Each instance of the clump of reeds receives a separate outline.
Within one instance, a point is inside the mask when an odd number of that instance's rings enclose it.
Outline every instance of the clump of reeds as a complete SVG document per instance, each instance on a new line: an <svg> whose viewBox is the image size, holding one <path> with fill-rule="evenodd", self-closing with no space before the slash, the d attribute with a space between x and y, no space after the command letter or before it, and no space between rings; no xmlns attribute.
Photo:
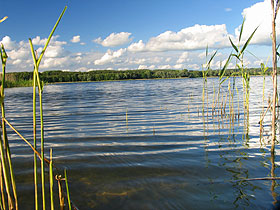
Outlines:
<svg viewBox="0 0 280 210"><path fill-rule="evenodd" d="M208 96L207 83L207 79L208 73L211 68L211 63L215 56L216 56L217 52L217 50L212 54L209 60L208 59L208 45L206 48L205 55L206 59L206 63L203 65L202 66L203 83L203 87L202 102L203 107L202 108L202 113L204 116L205 106L204 108L205 98L205 94L206 96L207 112L207 118L208 116ZM204 68L205 66L205 70Z"/></svg>
<svg viewBox="0 0 280 210"><path fill-rule="evenodd" d="M43 84L40 79L39 72L39 66L48 45L59 23L67 8L65 7L52 30L40 55L38 56L33 46L31 39L29 41L34 64L33 79L33 128L34 140L33 145L20 134L9 122L5 117L4 95L6 63L8 57L2 43L0 52L2 64L2 80L0 96L2 123L2 134L0 137L0 152L1 156L0 179L1 194L0 205L0 209L19 209L18 205L15 179L12 166L11 157L6 129L6 123L13 130L30 146L34 153L34 179L35 193L34 197L35 201L35 210L39 209L39 192L38 187L39 183L38 176L38 165L37 161L39 157L41 171L40 173L41 177L42 209L46 209L46 193L45 184L46 180L45 175L45 163L49 164L50 201L50 209L54 209L53 177L54 179L53 168L54 166L52 158L52 149L50 155L50 161L45 157L44 138L43 104L42 98L43 88ZM68 209L71 209L73 204L70 200L70 196L67 178L66 169L64 172L64 178L60 175L55 175L55 177L60 177L58 189L60 189L59 200L64 200L65 194L63 190L62 183L65 183L66 195L68 202ZM38 153L36 136L37 130L37 125L36 116L37 112L36 101L37 96L36 92L38 89L39 101L40 129L41 136L40 151ZM64 204L60 204L60 209L64 209ZM6 19L4 17L0 22Z"/></svg>
<svg viewBox="0 0 280 210"><path fill-rule="evenodd" d="M243 21L238 39L238 44L235 44L229 36L229 40L234 51L230 54L222 67L220 67L219 75L219 79L218 90L216 91L214 85L213 88L212 117L213 120L216 114L219 123L221 119L223 121L227 118L229 125L229 129L234 128L234 124L235 120L239 120L240 115L239 100L239 93L238 89L235 84L235 75L241 75L243 87L244 126L245 132L247 137L249 130L249 106L250 84L250 75L248 70L244 63L244 55L246 50L258 27L254 30L244 43L245 44L241 45L242 36L244 25L245 19ZM210 64L217 52L217 51L213 54L211 58L207 62L208 50L208 46L206 49L206 62L203 67L202 71L203 75L203 81L202 106L202 113L204 117L205 101L206 97L207 109L208 111L207 79L207 76L210 69ZM232 60L232 58L236 58L236 67L239 72L233 72L225 77L228 66ZM228 87L225 94L222 93L222 84L228 80ZM237 107L237 112L235 111L234 100L235 93L237 94L237 98L238 102ZM232 82L228 79L232 77ZM215 99L215 94L218 96Z"/></svg>

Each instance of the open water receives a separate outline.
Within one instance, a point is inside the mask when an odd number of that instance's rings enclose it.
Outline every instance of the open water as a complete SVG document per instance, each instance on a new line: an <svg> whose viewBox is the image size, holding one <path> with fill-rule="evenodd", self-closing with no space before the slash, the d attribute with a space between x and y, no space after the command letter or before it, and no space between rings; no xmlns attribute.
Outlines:
<svg viewBox="0 0 280 210"><path fill-rule="evenodd" d="M52 147L55 165L58 169L67 167L71 199L79 209L224 209L277 209L279 197L279 181L264 180L250 181L246 179L279 176L279 145L276 145L275 157L271 157L269 137L270 129L269 123L271 115L267 113L264 124L264 137L260 138L259 121L263 106L267 107L267 101L271 91L270 79L266 77L265 94L265 101L262 102L263 77L252 77L250 85L250 110L248 120L244 114L242 82L240 78L230 79L230 86L234 88L234 97L232 103L235 118L231 121L229 108L228 81L224 83L219 95L219 103L227 101L226 114L222 116L218 104L213 112L212 108L217 104L218 86L219 82L217 78L209 78L203 102L203 79L138 80L86 83L73 83L48 85L44 87L44 101L45 143L47 157ZM33 209L33 151L9 128L8 133L16 175L20 204L20 209ZM32 142L32 88L6 88L5 97L6 117L21 134Z"/></svg>

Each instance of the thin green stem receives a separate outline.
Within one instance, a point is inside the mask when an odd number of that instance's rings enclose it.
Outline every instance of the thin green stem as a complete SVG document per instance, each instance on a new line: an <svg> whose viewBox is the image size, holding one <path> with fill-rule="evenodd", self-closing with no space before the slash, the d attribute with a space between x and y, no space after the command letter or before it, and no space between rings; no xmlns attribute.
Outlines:
<svg viewBox="0 0 280 210"><path fill-rule="evenodd" d="M66 190L68 201L68 209L71 210L72 209L71 206L70 194L69 191L68 182L66 168L64 171L65 176L65 180Z"/></svg>
<svg viewBox="0 0 280 210"><path fill-rule="evenodd" d="M1 193L1 197L2 209L5 210L6 210L6 201L5 203L6 198L5 197L4 184L3 175L2 164L0 161L0 181Z"/></svg>
<svg viewBox="0 0 280 210"><path fill-rule="evenodd" d="M29 39L30 46L33 59L34 63L34 71L36 74L37 82L38 86L40 110L40 116L41 134L41 176L42 194L42 202L43 210L45 210L46 206L45 187L45 176L44 153L44 132L43 119L43 115L42 96L42 89L38 71L38 66L36 57L35 53L31 39Z"/></svg>
<svg viewBox="0 0 280 210"><path fill-rule="evenodd" d="M33 145L35 150L37 149L36 132L36 74L34 69L33 76L33 135L34 141ZM34 187L35 193L34 197L35 201L35 210L38 210L39 206L38 208L38 174L37 159L37 155L35 151L34 154Z"/></svg>
<svg viewBox="0 0 280 210"><path fill-rule="evenodd" d="M5 51L3 44L1 44L1 51L2 71L2 79L0 96L1 98L1 111L2 121L1 119L2 125L2 129L1 148L1 152L2 164L3 168L6 187L6 189L8 196L9 208L13 209L13 203L10 192L10 180L12 183L12 187L14 195L16 208L17 210L17 197L15 183L14 177L11 160L10 151L7 138L6 126L4 120L5 116L4 99L4 94L5 76L6 62L8 57ZM10 174L10 179L8 176L9 172ZM8 168L7 163L8 165L9 163L9 171Z"/></svg>
<svg viewBox="0 0 280 210"><path fill-rule="evenodd" d="M45 199L46 201L45 194L45 175L44 168L45 170L44 155L44 132L43 115L42 97L42 91L39 91L39 95L40 111L41 130L41 174L42 190L42 194L43 210L45 210L46 206L45 205Z"/></svg>
<svg viewBox="0 0 280 210"><path fill-rule="evenodd" d="M52 149L50 149L50 159L49 170L50 186L50 196L51 206L51 210L54 210L54 203L53 188L53 166L52 153Z"/></svg>
<svg viewBox="0 0 280 210"><path fill-rule="evenodd" d="M51 32L43 49L37 61L37 66L39 66L44 54L49 43L59 23L67 8L67 6L65 6L64 10L63 10L58 19Z"/></svg>
<svg viewBox="0 0 280 210"><path fill-rule="evenodd" d="M276 51L277 53L276 46L276 18L277 12L279 8L279 4L278 0L275 6L274 5L274 0L271 0L272 10L273 14L272 21L272 46L273 58L272 65L273 63L273 68L272 77L273 85L272 112L272 149L274 149L274 147L276 136L276 109L277 91L277 58ZM276 11L275 9L276 7Z"/></svg>

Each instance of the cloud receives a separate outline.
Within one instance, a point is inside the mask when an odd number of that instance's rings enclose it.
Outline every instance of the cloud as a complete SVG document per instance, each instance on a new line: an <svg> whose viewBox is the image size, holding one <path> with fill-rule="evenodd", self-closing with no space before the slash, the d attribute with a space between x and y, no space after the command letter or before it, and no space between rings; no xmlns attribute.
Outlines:
<svg viewBox="0 0 280 210"><path fill-rule="evenodd" d="M70 40L72 43L76 43L80 42L80 37L78 34L77 36L72 36L74 37Z"/></svg>
<svg viewBox="0 0 280 210"><path fill-rule="evenodd" d="M146 44L141 40L136 43L132 43L127 49L132 52L151 51L161 51L184 50L192 50L205 49L206 46L213 47L220 47L229 46L228 39L228 33L225 24L219 25L199 25L197 24L191 27L185 28L178 32L168 31L162 33L155 37L150 38Z"/></svg>
<svg viewBox="0 0 280 210"><path fill-rule="evenodd" d="M32 39L32 44L35 45L40 45L44 46L46 43L47 39L45 38L46 39L41 39L40 36L36 36L36 37Z"/></svg>
<svg viewBox="0 0 280 210"><path fill-rule="evenodd" d="M232 10L232 8L225 8L226 13L227 12L231 12Z"/></svg>
<svg viewBox="0 0 280 210"><path fill-rule="evenodd" d="M187 65L188 68L192 70L199 70L200 68L201 67L197 64L191 64Z"/></svg>
<svg viewBox="0 0 280 210"><path fill-rule="evenodd" d="M142 40L138 41L137 43L133 43L129 46L128 47L128 51L135 52L139 52L147 50L145 49L145 45Z"/></svg>
<svg viewBox="0 0 280 210"><path fill-rule="evenodd" d="M241 24L236 28L234 34L229 34L225 24L217 25L199 25L197 24L193 26L185 28L179 31L166 31L154 37L151 37L146 43L140 40L129 45L127 49L131 52L149 52L181 51L198 50L205 49L207 45L210 48L226 48L231 47L228 39L230 36L237 45L239 35L241 28ZM250 43L253 44L261 45L271 44L271 40L270 36L271 32L271 2L268 0L263 1L255 4L243 10L242 15L245 19L244 27L241 44L245 43L245 42L256 28L259 27ZM280 39L280 24L276 24L277 29L278 39ZM277 15L277 22L280 22L280 17ZM231 8L226 8L225 11L231 11Z"/></svg>
<svg viewBox="0 0 280 210"><path fill-rule="evenodd" d="M272 32L271 21L272 16L271 1L269 0L265 0L262 2L260 2L253 5L243 10L242 15L245 19L244 27L242 35L243 39L242 38L243 42L248 39L248 38L257 27L259 27L258 28L251 41L251 44L271 44L271 40L270 36ZM239 27L235 29L235 35L238 37L241 29L241 24ZM278 36L278 40L280 37L279 33L280 31L280 25L276 23L276 29ZM280 19L279 15L278 14L276 22L279 23Z"/></svg>
<svg viewBox="0 0 280 210"><path fill-rule="evenodd" d="M16 60L24 60L32 58L30 57L31 55L31 51L27 48L22 47L16 50L14 49L10 51L9 50L8 57L9 55L9 59Z"/></svg>
<svg viewBox="0 0 280 210"><path fill-rule="evenodd" d="M131 35L131 33L125 32L121 32L119 33L112 33L107 37L106 37L103 41L101 37L97 38L98 39L93 40L94 42L100 44L105 47L114 47L123 45L128 43L131 42L132 38L130 37Z"/></svg>
<svg viewBox="0 0 280 210"><path fill-rule="evenodd" d="M188 55L190 54L187 52L183 52L179 58L176 63L179 64L185 63L185 62L189 61Z"/></svg>
<svg viewBox="0 0 280 210"><path fill-rule="evenodd" d="M181 64L177 64L172 67L175 69L183 69L183 66L185 65Z"/></svg>
<svg viewBox="0 0 280 210"><path fill-rule="evenodd" d="M139 65L138 69L147 69L149 67L146 65Z"/></svg>
<svg viewBox="0 0 280 210"><path fill-rule="evenodd" d="M214 59L211 63L211 68L215 69L220 67L220 60L224 63L232 49L228 37L231 37L233 41L237 44L241 25L237 25L233 34L229 33L225 24L217 25L195 25L176 31L163 31L163 33L156 34L145 41L140 39L130 43L132 40L132 34L127 32L112 33L107 37L103 39L100 37L93 41L105 47L115 47L127 44L130 46L114 48L114 50L110 49L104 52L94 49L90 52L73 52L69 51L73 45L68 46L66 41L60 40L60 36L54 36L51 41L43 58L40 68L41 70L64 69L73 71L78 70L85 71L95 69L136 69L140 68L151 69L188 69L192 70L201 69L202 65L206 62L205 53L205 49L208 44L209 50L209 59L216 49L220 48ZM242 14L246 19L244 26L242 44L246 41L256 27L259 27L251 43L261 46L271 44L271 8L269 0L262 0L262 2L257 3L243 10ZM5 45L9 58L7 68L8 71L33 71L33 62L28 41L15 42L10 36L5 36L0 41ZM40 54L48 38L37 36L31 40ZM255 67L259 65L259 61L254 58L249 56L245 56L248 67ZM70 41L74 43L84 44L81 40L79 35L74 35ZM276 24L278 33L280 35L280 24ZM230 68L235 67L235 62L230 64ZM255 55L261 59L267 60L257 54ZM261 49L257 49L255 52L260 53ZM99 45L97 49L101 49Z"/></svg>
<svg viewBox="0 0 280 210"><path fill-rule="evenodd" d="M42 63L40 67L44 69L55 68L63 68L68 61L68 58L67 57L55 58L55 59L48 57L50 58L45 58Z"/></svg>
<svg viewBox="0 0 280 210"><path fill-rule="evenodd" d="M118 58L123 55L126 51L127 50L122 48L116 51L107 50L107 52L99 59L94 61L94 64L97 65L103 65L105 64L114 62L116 58Z"/></svg>
<svg viewBox="0 0 280 210"><path fill-rule="evenodd" d="M44 46L46 43L47 42L47 38L40 39L42 38L40 36L36 36L36 37L32 39L32 41L33 45ZM65 45L68 43L64 41L60 41L56 40L59 38L59 35L55 35L57 36L53 36L50 41L49 45Z"/></svg>
<svg viewBox="0 0 280 210"><path fill-rule="evenodd" d="M4 46L6 50L10 50L15 48L16 46L15 41L12 41L10 37L8 36L4 36L6 37L2 37L4 38L0 41Z"/></svg>
<svg viewBox="0 0 280 210"><path fill-rule="evenodd" d="M44 56L49 58L53 58L62 57L66 55L66 53L63 47L59 45L57 46L58 45L52 46L53 45L49 46L48 47L46 51Z"/></svg>
<svg viewBox="0 0 280 210"><path fill-rule="evenodd" d="M164 65L162 65L158 66L158 69L172 69L172 66L168 64Z"/></svg>

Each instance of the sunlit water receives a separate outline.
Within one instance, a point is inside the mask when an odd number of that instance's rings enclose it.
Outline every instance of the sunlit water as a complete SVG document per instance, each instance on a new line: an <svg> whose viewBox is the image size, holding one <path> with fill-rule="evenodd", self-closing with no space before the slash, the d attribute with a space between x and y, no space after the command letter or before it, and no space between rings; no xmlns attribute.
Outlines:
<svg viewBox="0 0 280 210"><path fill-rule="evenodd" d="M263 105L267 108L267 100L271 92L270 78L266 78L265 103L262 102L262 77L251 77L249 124L244 118L242 81L237 78L235 84L233 105L234 105L235 118L231 123L228 116L221 117L217 108L213 113L212 108L218 94L218 79L209 77L203 106L203 79L145 80L63 84L48 85L44 87L44 113L46 154L49 155L49 149L53 148L54 161L58 168L67 167L72 200L79 209L271 209L277 206L279 190L278 183L267 180L257 181L244 181L244 179L263 177L270 177L273 171L276 177L279 173L278 144L276 148L276 161L271 161L269 137L270 129L269 125L270 113L266 115L264 138L260 140L259 120ZM13 155L21 209L33 209L33 151L9 129L9 138ZM15 88L6 90L6 118L28 139L32 142L32 88ZM218 101L225 100L229 81L225 81ZM276 164L276 170L272 170L272 164ZM230 113L227 105L226 112ZM232 78L230 86L234 82Z"/></svg>

